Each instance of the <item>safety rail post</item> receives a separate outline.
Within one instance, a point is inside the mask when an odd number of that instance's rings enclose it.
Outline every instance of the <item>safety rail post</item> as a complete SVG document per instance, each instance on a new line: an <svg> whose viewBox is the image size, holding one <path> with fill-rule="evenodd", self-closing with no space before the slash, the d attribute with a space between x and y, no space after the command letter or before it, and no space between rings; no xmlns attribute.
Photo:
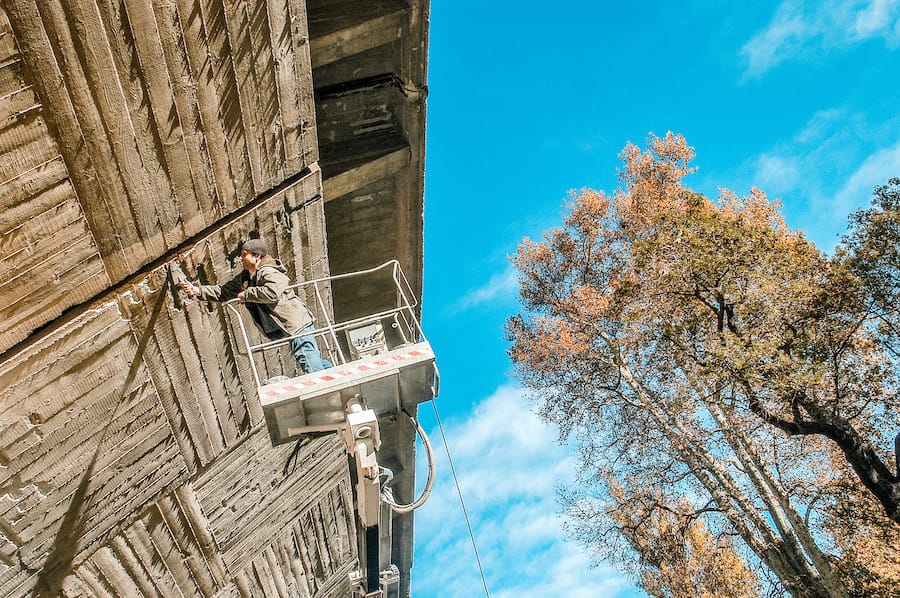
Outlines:
<svg viewBox="0 0 900 598"><path fill-rule="evenodd" d="M409 294L414 297L411 286L399 265L399 261L393 260L394 266L393 274L399 296L402 298L403 303L407 306L412 323L405 323L416 336L424 338L424 333L418 320L415 316L413 309L418 303L416 301L410 302L409 298L404 290L404 285ZM405 314L402 315L405 319Z"/></svg>
<svg viewBox="0 0 900 598"><path fill-rule="evenodd" d="M242 317L233 304L240 301L237 299L233 299L226 302L225 304L228 309L234 313L238 320L239 325L248 355L251 368L257 387L261 386L254 355L254 347L251 346L247 332Z"/></svg>
<svg viewBox="0 0 900 598"><path fill-rule="evenodd" d="M346 363L348 358L344 354L337 336L335 328L336 324L328 314L318 283L317 282L314 286L318 300L328 323L328 331L335 350L340 359L341 363Z"/></svg>

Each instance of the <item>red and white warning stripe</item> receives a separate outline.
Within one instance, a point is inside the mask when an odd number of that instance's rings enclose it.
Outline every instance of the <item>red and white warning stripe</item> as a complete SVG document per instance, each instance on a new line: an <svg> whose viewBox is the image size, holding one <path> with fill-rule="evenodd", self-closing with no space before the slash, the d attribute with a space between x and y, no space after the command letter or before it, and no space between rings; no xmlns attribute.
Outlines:
<svg viewBox="0 0 900 598"><path fill-rule="evenodd" d="M319 375L306 375L286 381L282 385L266 389L262 395L270 398L274 398L287 393L296 392L311 387L356 375L362 373L369 373L396 365L405 361L423 357L433 357L430 351L416 349L408 351L395 352L382 356L341 365L325 370Z"/></svg>

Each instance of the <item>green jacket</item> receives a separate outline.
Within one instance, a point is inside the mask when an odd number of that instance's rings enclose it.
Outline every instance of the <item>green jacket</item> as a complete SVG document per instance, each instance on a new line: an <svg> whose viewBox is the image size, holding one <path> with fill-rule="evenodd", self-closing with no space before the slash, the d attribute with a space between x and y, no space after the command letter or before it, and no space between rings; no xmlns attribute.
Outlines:
<svg viewBox="0 0 900 598"><path fill-rule="evenodd" d="M295 335L314 323L313 315L293 290L287 288L290 283L285 268L279 260L266 255L252 277L245 269L233 279L221 285L199 285L200 299L214 301L227 301L236 297L239 292L244 291L244 304L256 324L266 337L273 340Z"/></svg>

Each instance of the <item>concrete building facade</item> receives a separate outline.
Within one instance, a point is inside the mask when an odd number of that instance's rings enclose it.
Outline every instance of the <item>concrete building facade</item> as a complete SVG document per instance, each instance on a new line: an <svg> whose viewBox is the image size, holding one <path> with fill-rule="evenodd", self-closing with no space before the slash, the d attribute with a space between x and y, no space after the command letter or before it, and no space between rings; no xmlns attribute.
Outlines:
<svg viewBox="0 0 900 598"><path fill-rule="evenodd" d="M224 282L240 271L239 251L242 241L258 234L298 281L363 269L398 259L418 299L422 288L423 189L428 0L1 0L0 9L0 596L349 596L351 572L362 568L350 467L343 444L333 435L273 448L234 320L223 307L186 300L172 289L169 266L175 262L188 276L207 283ZM324 308L306 296L317 316L347 319L378 307L389 289L335 282ZM415 431L403 422L385 422L386 457L395 471L401 501L414 487ZM409 595L413 530L412 514L394 516L391 560L400 570L399 596ZM295 363L284 353L266 359L268 373L294 375Z"/></svg>

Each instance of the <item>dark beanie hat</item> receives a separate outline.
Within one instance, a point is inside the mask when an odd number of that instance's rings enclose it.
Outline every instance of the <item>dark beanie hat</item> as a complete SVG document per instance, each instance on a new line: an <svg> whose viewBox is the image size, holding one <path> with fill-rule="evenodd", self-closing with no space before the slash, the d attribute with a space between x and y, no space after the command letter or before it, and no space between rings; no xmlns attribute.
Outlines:
<svg viewBox="0 0 900 598"><path fill-rule="evenodd" d="M242 249L254 254L262 256L267 256L267 250L265 242L261 239L249 239L243 244Z"/></svg>

